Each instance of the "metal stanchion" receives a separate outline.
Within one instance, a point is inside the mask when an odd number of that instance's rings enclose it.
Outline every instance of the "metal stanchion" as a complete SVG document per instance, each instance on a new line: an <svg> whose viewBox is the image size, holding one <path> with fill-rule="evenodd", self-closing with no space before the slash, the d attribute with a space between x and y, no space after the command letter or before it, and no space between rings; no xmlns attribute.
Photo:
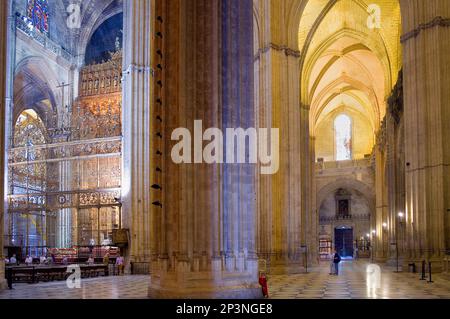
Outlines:
<svg viewBox="0 0 450 319"><path fill-rule="evenodd" d="M13 289L13 276L12 272L13 274L12 268L8 268L6 269L7 277L7 281L8 287L10 290Z"/></svg>
<svg viewBox="0 0 450 319"><path fill-rule="evenodd" d="M428 264L429 276L428 284L429 283L433 283L432 278L432 264L430 261Z"/></svg>
<svg viewBox="0 0 450 319"><path fill-rule="evenodd" d="M305 272L308 273L308 255L307 246L305 245L300 247L302 248L302 249L305 255L304 254L305 258Z"/></svg>
<svg viewBox="0 0 450 319"><path fill-rule="evenodd" d="M426 280L425 267L425 260L423 260L422 263L422 274L420 280Z"/></svg>

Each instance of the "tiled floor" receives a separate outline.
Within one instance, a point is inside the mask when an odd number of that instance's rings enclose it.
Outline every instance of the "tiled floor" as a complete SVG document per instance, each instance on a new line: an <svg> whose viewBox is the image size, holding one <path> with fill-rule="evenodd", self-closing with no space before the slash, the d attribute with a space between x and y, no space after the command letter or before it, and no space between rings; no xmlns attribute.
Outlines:
<svg viewBox="0 0 450 319"><path fill-rule="evenodd" d="M341 275L337 277L328 275L329 268L326 262L318 267L314 267L309 274L289 275L274 275L269 277L269 291L273 299L290 299L315 298L328 299L371 298L418 298L422 299L435 298L443 298L450 299L450 281L448 277L443 275L433 275L433 284L419 280L419 274L399 273L394 273L392 269L383 268L381 275L381 288L374 291L367 289L366 278L366 262L343 261L341 269ZM125 276L121 277L108 277L89 279L83 279L81 289L69 289L64 282L41 283L36 285L22 284L16 284L13 290L0 292L0 299L133 299L139 299L146 298L149 279L149 276Z"/></svg>
<svg viewBox="0 0 450 319"><path fill-rule="evenodd" d="M108 277L103 277L84 279L82 281L80 289L69 289L64 281L59 282L41 283L32 285L28 284L14 284L14 290L0 291L0 299L142 299L147 298L147 292L149 280L148 276L112 276Z"/></svg>
<svg viewBox="0 0 450 319"><path fill-rule="evenodd" d="M368 284L366 283L368 262L358 261L342 261L339 276L333 276L329 275L329 263L324 263L317 267L313 268L309 274L289 275L272 276L269 286L271 298L276 299L365 299L437 299L441 298L450 299L450 285L449 276L436 274L432 276L434 283L429 283L419 280L420 274L402 273L395 273L393 268L382 268L381 275L381 284L379 289L368 289Z"/></svg>

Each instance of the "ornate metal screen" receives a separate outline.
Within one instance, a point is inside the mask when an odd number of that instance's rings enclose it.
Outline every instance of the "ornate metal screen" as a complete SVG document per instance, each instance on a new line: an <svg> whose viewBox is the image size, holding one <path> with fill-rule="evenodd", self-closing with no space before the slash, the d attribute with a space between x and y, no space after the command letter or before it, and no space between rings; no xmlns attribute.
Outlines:
<svg viewBox="0 0 450 319"><path fill-rule="evenodd" d="M59 114L55 111L39 114L32 109L22 112L15 124L8 165L9 171L9 205L6 220L8 229L6 246L21 247L27 254L38 255L44 247L67 247L91 245L106 245L111 243L113 229L121 228L121 115L121 52L117 51L106 63L83 67L80 73L79 89L80 97L69 106L65 107L65 114Z"/></svg>

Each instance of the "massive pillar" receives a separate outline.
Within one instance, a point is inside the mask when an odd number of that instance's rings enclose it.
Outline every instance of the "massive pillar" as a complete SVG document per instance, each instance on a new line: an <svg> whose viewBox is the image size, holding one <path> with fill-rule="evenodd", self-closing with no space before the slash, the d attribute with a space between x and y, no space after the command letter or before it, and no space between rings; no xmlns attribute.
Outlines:
<svg viewBox="0 0 450 319"><path fill-rule="evenodd" d="M221 151L220 136L210 136L210 141L202 142L202 134L209 128L219 128L225 134L226 128L255 127L253 97L252 0L199 0L195 1L163 0L156 2L157 21L155 26L158 36L154 66L160 64L162 68L156 68L156 80L157 107L161 108L163 142L160 149L162 155L159 205L153 208L152 261L149 296L153 298L253 298L261 296L257 283L257 263L255 247L256 213L255 175L256 165L240 164L206 164L201 150L213 141L217 142L215 152ZM181 139L189 145L176 154L187 156L183 163L175 163L171 150ZM172 142L171 137L180 139Z"/></svg>
<svg viewBox="0 0 450 319"><path fill-rule="evenodd" d="M401 71L397 82L388 100L388 112L385 117L386 125L386 137L387 141L385 149L387 153L386 174L386 187L388 203L388 218L384 221L386 225L382 227L385 235L383 243L388 249L388 264L392 266L401 265L405 246L404 229L404 218L402 217L405 211L404 182L405 169L404 152L403 115L403 77Z"/></svg>
<svg viewBox="0 0 450 319"><path fill-rule="evenodd" d="M151 200L150 191L151 181L150 166L151 154L157 151L152 148L150 127L151 97L150 85L151 81L151 59L152 19L151 0L125 0L124 5L124 44L123 71L123 153L122 190L123 222L124 228L128 228L130 232L130 242L127 251L127 261L133 264L133 271L138 272L147 272L150 259L150 210Z"/></svg>
<svg viewBox="0 0 450 319"><path fill-rule="evenodd" d="M315 233L316 215L310 205L312 194L309 129L309 106L300 104L300 53L292 43L288 44L283 13L286 2L258 1L256 7L258 26L257 32L259 49L256 53L255 65L258 69L258 123L259 127L280 128L280 163L278 172L273 175L260 176L258 192L259 203L258 204L260 227L258 234L258 251L261 257L270 260L271 272L293 272L302 270L304 251L300 247L307 246L309 252L315 252Z"/></svg>
<svg viewBox="0 0 450 319"><path fill-rule="evenodd" d="M6 64L7 54L7 41L4 40L7 38L7 18L9 1L2 1L0 4L0 37L4 41L0 41L0 149L2 150L0 153L0 167L5 167L5 133L6 135L5 126L6 94L7 62ZM4 272L4 245L3 241L4 237L4 206L2 203L0 206L0 290L6 287ZM1 174L0 179L0 194L1 198L5 198L5 187L4 174Z"/></svg>
<svg viewBox="0 0 450 319"><path fill-rule="evenodd" d="M446 0L401 0L404 33L402 37L404 63L404 117L405 129L406 193L406 237L411 238L409 242L409 259L419 261L425 258L436 262L433 267L438 268L445 254L445 250L450 248L450 150L448 143L450 136L450 40L450 2Z"/></svg>

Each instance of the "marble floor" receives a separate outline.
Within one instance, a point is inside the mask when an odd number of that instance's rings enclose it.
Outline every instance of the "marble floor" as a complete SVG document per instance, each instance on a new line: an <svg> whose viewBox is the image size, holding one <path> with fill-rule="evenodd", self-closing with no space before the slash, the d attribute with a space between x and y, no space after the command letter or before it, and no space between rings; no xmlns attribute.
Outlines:
<svg viewBox="0 0 450 319"><path fill-rule="evenodd" d="M312 268L308 274L288 275L269 275L269 289L270 297L274 299L346 299L377 298L386 299L393 298L398 299L411 298L428 299L450 299L450 277L446 275L433 275L434 284L419 280L419 274L401 273L394 273L394 269L383 268L381 272L381 284L379 289L371 290L367 288L366 277L367 262L345 261L342 263L340 276L330 276L328 263L324 263L319 266ZM35 285L23 284L14 284L14 290L0 291L0 299L141 299L146 298L149 276L129 276L82 279L81 289L69 289L64 282L39 283Z"/></svg>
<svg viewBox="0 0 450 319"><path fill-rule="evenodd" d="M329 275L329 263L323 263L318 267L314 267L308 274L272 276L269 285L269 289L270 297L274 299L450 299L450 276L442 274L432 274L433 283L420 280L420 274L405 273L407 272L395 273L395 268L385 267L381 268L380 276L378 282L380 288L372 289L368 289L367 276L367 267L369 263L362 261L353 261L343 261L340 266L340 276L335 276Z"/></svg>

